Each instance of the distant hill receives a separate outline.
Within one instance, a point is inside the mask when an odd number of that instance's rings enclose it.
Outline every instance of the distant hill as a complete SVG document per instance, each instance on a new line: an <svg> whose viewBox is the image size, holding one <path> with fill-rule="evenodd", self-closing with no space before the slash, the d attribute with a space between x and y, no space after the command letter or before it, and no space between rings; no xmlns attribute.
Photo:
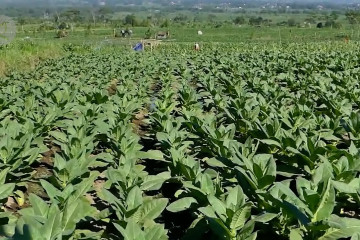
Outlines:
<svg viewBox="0 0 360 240"><path fill-rule="evenodd" d="M35 6L39 8L54 7L67 7L90 6L110 6L121 5L144 6L158 5L159 7L164 6L171 6L171 4L175 6L191 6L200 4L203 5L208 5L229 4L234 6L244 4L252 7L261 6L268 3L275 3L283 5L304 6L311 6L322 5L331 7L334 6L344 6L342 7L350 6L354 4L360 4L360 0L0 0L0 8L12 7L21 8L27 7L32 8Z"/></svg>
<svg viewBox="0 0 360 240"><path fill-rule="evenodd" d="M129 1L119 0L0 0L0 5L6 4L27 5L41 4L44 5L83 5L90 4L88 5L97 4L101 2L106 2L107 5L120 4L125 2L132 3L136 5L146 3L144 2L163 3L177 2L182 3L182 2L186 3L190 2L195 3L200 3L204 4L209 3L209 4L214 3L245 3L247 2L263 4L264 3L308 3L313 4L317 3L345 4L343 5L358 3L360 4L360 0L175 0L177 1L171 0L127 0Z"/></svg>

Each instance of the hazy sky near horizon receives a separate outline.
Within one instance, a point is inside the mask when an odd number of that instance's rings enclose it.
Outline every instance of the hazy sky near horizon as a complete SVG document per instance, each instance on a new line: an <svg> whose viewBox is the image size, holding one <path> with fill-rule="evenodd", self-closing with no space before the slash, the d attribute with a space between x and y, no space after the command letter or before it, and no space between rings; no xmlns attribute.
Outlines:
<svg viewBox="0 0 360 240"><path fill-rule="evenodd" d="M338 2L347 3L356 2L360 2L360 0L252 0L252 2L300 2L298 3L305 2ZM12 3L10 2L28 2L26 3L33 2L37 2L41 1L46 2L76 2L85 1L83 0L0 0L0 4L2 2ZM211 2L214 0L201 0L201 2ZM239 0L239 2L243 2L245 0ZM171 2L174 0L169 0L167 1ZM119 3L121 3L121 0L118 0ZM226 0L223 1L226 2ZM107 0L102 0L105 1ZM251 0L246 0L249 1ZM143 0L145 1L147 0Z"/></svg>
<svg viewBox="0 0 360 240"><path fill-rule="evenodd" d="M326 3L337 4L341 5L356 4L360 3L360 0L238 0L239 3L246 2L255 2L264 3L264 2L271 3L300 3L305 4L310 3ZM87 1L90 3L94 3L100 0L0 0L0 6L1 8L1 4L19 4L24 3L24 5L30 5L33 3L47 3L53 5L53 4L57 5L57 3L60 4L69 4L73 3L74 4L82 2ZM223 2L227 2L227 0L194 0L194 3L199 3ZM115 3L114 2L116 1L112 0L102 0L102 1ZM143 2L149 1L156 2L156 0L143 0ZM119 0L116 2L121 3L122 1L123 0ZM175 0L168 0L169 3ZM237 2L233 0L232 0L231 2ZM187 3L190 0L186 0Z"/></svg>

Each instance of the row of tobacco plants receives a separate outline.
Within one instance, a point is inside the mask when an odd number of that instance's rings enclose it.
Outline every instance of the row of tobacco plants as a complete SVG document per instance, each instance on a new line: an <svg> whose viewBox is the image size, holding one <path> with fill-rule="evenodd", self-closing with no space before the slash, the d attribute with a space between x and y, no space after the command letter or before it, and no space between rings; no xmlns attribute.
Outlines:
<svg viewBox="0 0 360 240"><path fill-rule="evenodd" d="M297 45L264 47L260 46L222 45L212 46L200 52L189 52L181 46L165 47L154 52L134 53L122 51L110 54L91 53L84 55L71 54L59 60L44 61L33 73L13 73L0 81L0 235L6 239L35 239L39 240L78 239L117 239L134 240L201 239L245 240L256 239L360 239L360 181L359 177L360 165L360 92L359 81L360 65L359 46L355 44L334 44L330 47L325 44L307 45Z"/></svg>

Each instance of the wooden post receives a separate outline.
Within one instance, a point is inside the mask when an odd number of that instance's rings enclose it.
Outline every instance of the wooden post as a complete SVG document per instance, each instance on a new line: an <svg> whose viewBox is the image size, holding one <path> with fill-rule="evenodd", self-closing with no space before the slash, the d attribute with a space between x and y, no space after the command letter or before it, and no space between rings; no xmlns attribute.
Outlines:
<svg viewBox="0 0 360 240"><path fill-rule="evenodd" d="M279 33L279 38L280 44L282 44L282 40L281 35L280 27L278 27Z"/></svg>

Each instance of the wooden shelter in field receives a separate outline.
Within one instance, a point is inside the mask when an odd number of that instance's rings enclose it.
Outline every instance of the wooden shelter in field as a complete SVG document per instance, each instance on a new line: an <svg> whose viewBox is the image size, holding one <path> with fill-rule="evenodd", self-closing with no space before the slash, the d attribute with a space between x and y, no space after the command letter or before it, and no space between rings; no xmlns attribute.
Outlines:
<svg viewBox="0 0 360 240"><path fill-rule="evenodd" d="M160 44L162 43L156 39L145 39L147 40L142 40L141 43L143 44L144 50L149 49L150 49L151 52L154 48L155 48Z"/></svg>
<svg viewBox="0 0 360 240"><path fill-rule="evenodd" d="M170 38L170 32L168 31L165 32L161 31L159 33L158 31L155 35L155 39L159 40L162 39L166 39Z"/></svg>
<svg viewBox="0 0 360 240"><path fill-rule="evenodd" d="M56 33L56 37L59 38L64 38L68 36L68 32L64 30L58 30Z"/></svg>

